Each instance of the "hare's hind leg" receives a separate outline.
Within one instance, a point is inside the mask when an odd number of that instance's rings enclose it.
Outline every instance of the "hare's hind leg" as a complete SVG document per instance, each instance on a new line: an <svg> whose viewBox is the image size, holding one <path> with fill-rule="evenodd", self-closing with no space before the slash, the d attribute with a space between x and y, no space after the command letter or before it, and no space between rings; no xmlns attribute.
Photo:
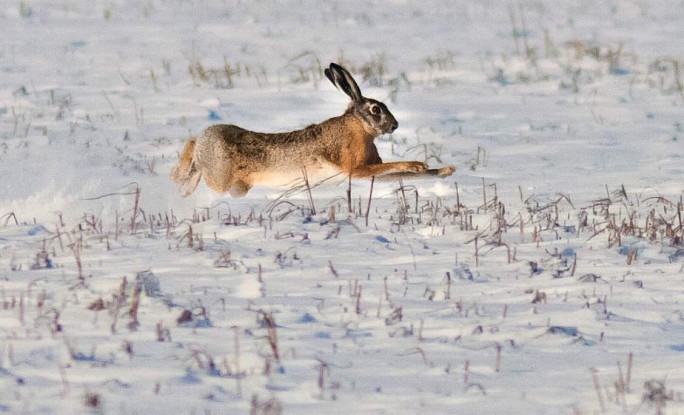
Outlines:
<svg viewBox="0 0 684 415"><path fill-rule="evenodd" d="M215 125L204 130L197 138L197 149L196 153L197 165L207 186L214 191L221 193L229 192L232 197L244 196L252 186L253 181L250 175L252 160L241 155L238 144L244 141L241 137L247 132L239 127L229 125Z"/></svg>
<svg viewBox="0 0 684 415"><path fill-rule="evenodd" d="M229 190L231 186L231 175L229 169L221 168L217 166L207 166L204 170L203 174L204 180L207 186L212 190L221 193L223 193Z"/></svg>
<svg viewBox="0 0 684 415"><path fill-rule="evenodd" d="M195 152L196 138L191 138L184 147L180 155L178 163L173 169L171 173L172 180L178 184L182 191L182 196L185 197L191 194L197 186L202 176L201 172L197 167L194 152Z"/></svg>
<svg viewBox="0 0 684 415"><path fill-rule="evenodd" d="M237 176L230 166L230 160L226 160L223 164L216 166L211 166L207 168L211 171L205 171L202 176L205 178L205 182L209 188L217 192L222 193L228 192L232 197L242 197L251 189L252 183L246 179Z"/></svg>
<svg viewBox="0 0 684 415"><path fill-rule="evenodd" d="M234 180L217 182L211 180L208 176L204 179L208 187L217 192L222 193L228 192L232 197L241 197L246 195L253 185L243 180L238 179Z"/></svg>
<svg viewBox="0 0 684 415"><path fill-rule="evenodd" d="M232 197L241 197L245 196L252 186L251 184L245 181L237 179L239 180L234 180L231 186L228 191Z"/></svg>
<svg viewBox="0 0 684 415"><path fill-rule="evenodd" d="M193 193L197 187L202 177L201 171L196 170L185 183L181 186L182 192L182 197L186 197Z"/></svg>

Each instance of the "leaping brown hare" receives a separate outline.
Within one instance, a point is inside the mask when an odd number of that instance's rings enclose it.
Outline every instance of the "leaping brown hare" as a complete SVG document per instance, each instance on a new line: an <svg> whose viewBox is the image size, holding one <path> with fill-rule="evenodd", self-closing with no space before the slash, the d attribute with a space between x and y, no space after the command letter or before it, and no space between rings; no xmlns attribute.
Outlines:
<svg viewBox="0 0 684 415"><path fill-rule="evenodd" d="M369 178L374 176L380 180L392 180L430 176L447 177L455 171L452 165L430 170L425 163L418 161L382 162L373 139L385 133L391 133L397 129L398 123L385 104L376 100L363 97L357 84L349 72L338 64L332 63L325 71L326 77L352 100L344 114L296 131L280 133L262 133L246 130L234 125L213 125L189 140L181 152L179 161L170 176L181 188L185 197L191 194L203 176L208 187L217 192L229 192L232 197L244 196L254 184L285 176L333 168L334 174L342 174L356 178Z"/></svg>

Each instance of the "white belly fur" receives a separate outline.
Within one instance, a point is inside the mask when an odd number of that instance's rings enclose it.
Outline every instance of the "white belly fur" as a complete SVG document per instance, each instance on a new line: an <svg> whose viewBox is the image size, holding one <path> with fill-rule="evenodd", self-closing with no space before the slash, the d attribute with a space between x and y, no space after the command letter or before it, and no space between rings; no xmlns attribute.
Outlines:
<svg viewBox="0 0 684 415"><path fill-rule="evenodd" d="M255 184L277 187L293 187L304 184L304 169L294 167L292 168L281 168L252 174L251 177ZM314 186L319 183L328 179L335 178L343 179L345 176L339 169L332 165L327 163L323 163L316 165L310 165L306 167L306 176L310 186Z"/></svg>

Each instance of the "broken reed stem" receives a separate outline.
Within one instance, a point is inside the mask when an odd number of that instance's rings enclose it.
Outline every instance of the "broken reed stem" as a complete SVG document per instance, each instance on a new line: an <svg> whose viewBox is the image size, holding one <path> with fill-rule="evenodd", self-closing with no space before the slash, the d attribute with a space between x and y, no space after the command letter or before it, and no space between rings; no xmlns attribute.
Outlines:
<svg viewBox="0 0 684 415"><path fill-rule="evenodd" d="M456 204L457 214L461 213L460 212L460 205L461 207L460 201L460 197L458 184L459 183L455 182L456 196Z"/></svg>
<svg viewBox="0 0 684 415"><path fill-rule="evenodd" d="M84 279L83 270L81 257L83 238L82 233L78 238L72 241L69 247L72 251L76 264L77 268L78 280L83 283ZM67 236L71 236L68 234L67 232Z"/></svg>
<svg viewBox="0 0 684 415"><path fill-rule="evenodd" d="M330 259L328 262L328 266L331 272L335 278L339 278L339 275L337 271L334 267Z"/></svg>
<svg viewBox="0 0 684 415"><path fill-rule="evenodd" d="M487 205L486 188L484 176L482 179L483 201L483 209L486 213Z"/></svg>
<svg viewBox="0 0 684 415"><path fill-rule="evenodd" d="M355 310L356 314L361 314L361 309L360 302L362 289L362 285L360 283L356 291L355 306Z"/></svg>
<svg viewBox="0 0 684 415"><path fill-rule="evenodd" d="M133 212L131 218L131 233L134 234L136 230L136 220L138 213L139 209L140 189L136 184L136 188L134 193L135 195Z"/></svg>
<svg viewBox="0 0 684 415"><path fill-rule="evenodd" d="M382 309L382 295L380 295L378 301L378 305L376 314L376 318L380 318Z"/></svg>
<svg viewBox="0 0 684 415"><path fill-rule="evenodd" d="M61 228L57 228L56 231L56 236L60 246L61 251L64 252L64 244L62 238L62 233Z"/></svg>
<svg viewBox="0 0 684 415"><path fill-rule="evenodd" d="M351 216L353 210L352 208L351 189L351 178L352 180L351 173L350 173L348 177L348 186L346 191L347 201L348 212Z"/></svg>
<svg viewBox="0 0 684 415"><path fill-rule="evenodd" d="M165 338L163 326L163 321L159 321L156 325L155 330L156 328L156 338L157 342L164 342Z"/></svg>
<svg viewBox="0 0 684 415"><path fill-rule="evenodd" d="M140 301L140 297L142 290L142 282L138 279L134 285L134 289L131 300L131 305L129 311L129 316L130 320L127 328L131 331L136 331L140 324L137 315L139 307Z"/></svg>
<svg viewBox="0 0 684 415"><path fill-rule="evenodd" d="M0 217L0 221L3 220L4 220L4 225L2 226L6 227L8 224L10 219L14 219L14 222L17 227L18 225L18 221L16 216L14 212L10 212L10 213L4 215Z"/></svg>
<svg viewBox="0 0 684 415"><path fill-rule="evenodd" d="M389 300L388 285L388 277L386 276L385 275L383 283L384 287L383 286L384 290L385 299L389 304L390 298Z"/></svg>
<svg viewBox="0 0 684 415"><path fill-rule="evenodd" d="M115 213L115 241L118 241L119 229L119 219L118 210L116 210Z"/></svg>
<svg viewBox="0 0 684 415"><path fill-rule="evenodd" d="M577 261L577 254L575 253L572 266L571 269L571 277L574 277L576 271Z"/></svg>
<svg viewBox="0 0 684 415"><path fill-rule="evenodd" d="M464 384L468 384L469 371L470 361L468 360L466 360L464 364L464 376L463 380Z"/></svg>
<svg viewBox="0 0 684 415"><path fill-rule="evenodd" d="M369 193L368 202L365 214L365 226L368 227L369 217L369 216L371 205L373 190L374 186L375 176L371 177L370 189Z"/></svg>
<svg viewBox="0 0 684 415"><path fill-rule="evenodd" d="M679 61L675 59L672 59L673 71L674 76L675 80L676 88L680 95L684 98L684 86L681 79L680 72L680 68Z"/></svg>
<svg viewBox="0 0 684 415"><path fill-rule="evenodd" d="M318 378L317 383L320 391L323 391L325 387L325 372L327 368L327 364L321 361L319 361L319 365Z"/></svg>
<svg viewBox="0 0 684 415"><path fill-rule="evenodd" d="M25 321L25 310L24 299L24 295L25 294L21 293L19 303L19 320L22 326L24 325Z"/></svg>
<svg viewBox="0 0 684 415"><path fill-rule="evenodd" d="M237 326L233 326L234 336L234 361L233 361L236 373L235 377L237 385L237 393L239 397L242 397L241 373L240 364L240 359L239 336L239 329Z"/></svg>
<svg viewBox="0 0 684 415"><path fill-rule="evenodd" d="M628 357L627 369L626 380L626 390L629 394L631 391L631 381L633 362L633 352L629 352Z"/></svg>
<svg viewBox="0 0 684 415"><path fill-rule="evenodd" d="M277 362L280 362L280 357L278 347L276 327L277 327L272 313L267 313L260 310L259 312L262 316L264 324L267 328L267 339L272 352L273 359Z"/></svg>
<svg viewBox="0 0 684 415"><path fill-rule="evenodd" d="M501 355L502 347L501 345L497 343L495 347L496 347L496 359L495 370L497 373L500 372L501 364Z"/></svg>
<svg viewBox="0 0 684 415"><path fill-rule="evenodd" d="M616 404L620 405L620 400L622 400L623 409L625 409L625 413L627 413L626 409L627 409L626 387L626 383L623 371L621 362L619 361L617 362L618 374L618 380L615 384L615 398Z"/></svg>

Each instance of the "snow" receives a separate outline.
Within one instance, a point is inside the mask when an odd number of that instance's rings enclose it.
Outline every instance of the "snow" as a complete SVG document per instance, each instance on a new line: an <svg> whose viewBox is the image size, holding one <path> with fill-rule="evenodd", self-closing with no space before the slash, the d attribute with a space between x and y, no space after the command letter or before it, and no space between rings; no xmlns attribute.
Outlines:
<svg viewBox="0 0 684 415"><path fill-rule="evenodd" d="M684 344L683 115L684 17L682 0L602 2L387 1L379 2L144 1L24 0L0 5L0 413L87 413L414 414L418 413L673 414L684 412ZM186 139L214 123L229 123L259 131L287 131L341 114L348 100L325 79L320 69L333 60L351 69L365 94L384 101L399 121L400 129L375 141L384 160L421 160L435 166L453 164L459 168L449 179L375 184L369 202L370 182L354 181L349 213L346 178L334 179L306 191L259 186L240 199L213 193L203 185L184 200L168 176Z"/></svg>

